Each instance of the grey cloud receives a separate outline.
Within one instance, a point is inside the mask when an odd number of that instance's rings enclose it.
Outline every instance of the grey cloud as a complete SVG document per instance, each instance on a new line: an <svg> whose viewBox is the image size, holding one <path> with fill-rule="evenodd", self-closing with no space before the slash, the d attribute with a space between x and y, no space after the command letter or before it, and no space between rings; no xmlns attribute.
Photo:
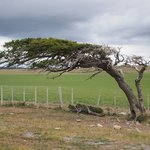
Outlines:
<svg viewBox="0 0 150 150"><path fill-rule="evenodd" d="M36 31L39 34L41 31L41 35L39 36L42 36L42 31L47 31L47 37L50 32L57 32L61 30L64 30L65 28L69 29L70 27L70 21L69 21L65 18L66 19L58 18L41 19L35 18L13 18L11 19L1 19L0 30L1 35L5 36L17 36L25 34L25 33L30 35L31 37L33 33L34 35L32 36L36 36Z"/></svg>
<svg viewBox="0 0 150 150"><path fill-rule="evenodd" d="M2 17L8 18L15 17L23 17L27 16L38 17L49 17L53 16L57 17L58 16L62 16L66 17L67 16L81 18L88 18L98 12L99 12L100 8L102 11L101 5L103 2L104 1L92 0L60 0L43 0L45 1L39 0L21 0L23 1L17 0L4 0L6 1L2 1L0 7L1 14L0 15ZM7 10L5 9L6 7L7 9ZM104 7L103 10L105 9Z"/></svg>
<svg viewBox="0 0 150 150"><path fill-rule="evenodd" d="M5 36L14 38L31 37L53 37L64 38L84 42L99 42L109 44L136 44L137 42L143 44L150 44L150 1L148 0L109 0L43 0L3 0L0 4L0 36Z"/></svg>

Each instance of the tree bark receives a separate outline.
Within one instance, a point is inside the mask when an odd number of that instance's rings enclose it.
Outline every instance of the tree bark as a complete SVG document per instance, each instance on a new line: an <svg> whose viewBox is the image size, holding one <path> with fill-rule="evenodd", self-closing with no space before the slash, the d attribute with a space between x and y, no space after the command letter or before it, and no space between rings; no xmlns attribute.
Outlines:
<svg viewBox="0 0 150 150"><path fill-rule="evenodd" d="M108 63L104 64L104 63L100 65L101 68L114 78L117 82L119 86L125 94L128 100L130 107L131 117L132 119L136 119L138 111L140 110L139 104L136 97L133 92L129 85L127 83L124 79L123 75L116 69L117 68L111 65L106 64Z"/></svg>
<svg viewBox="0 0 150 150"><path fill-rule="evenodd" d="M136 69L136 70L138 73L137 80L136 78L135 83L138 95L139 104L141 113L143 114L141 115L145 115L146 114L146 110L144 106L144 101L142 91L141 85L141 81L143 77L143 74L146 69L146 68L144 65L140 70Z"/></svg>

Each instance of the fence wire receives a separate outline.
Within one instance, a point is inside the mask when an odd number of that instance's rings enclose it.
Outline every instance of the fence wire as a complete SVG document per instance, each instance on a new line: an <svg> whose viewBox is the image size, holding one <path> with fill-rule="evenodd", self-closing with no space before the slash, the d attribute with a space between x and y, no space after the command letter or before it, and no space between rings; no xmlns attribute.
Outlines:
<svg viewBox="0 0 150 150"><path fill-rule="evenodd" d="M0 97L1 105L5 102L29 102L35 104L35 105L40 104L50 105L54 104L58 104L62 106L64 104L75 104L80 103L92 105L103 106L109 106L117 108L118 107L128 107L128 102L125 96L121 95L118 95L117 91L116 93L110 91L108 91L109 95L102 90L98 90L97 94L93 95L92 93L83 93L80 89L76 88L60 87L37 86L0 86ZM148 110L150 106L150 95L149 93L144 95L145 103L145 104Z"/></svg>

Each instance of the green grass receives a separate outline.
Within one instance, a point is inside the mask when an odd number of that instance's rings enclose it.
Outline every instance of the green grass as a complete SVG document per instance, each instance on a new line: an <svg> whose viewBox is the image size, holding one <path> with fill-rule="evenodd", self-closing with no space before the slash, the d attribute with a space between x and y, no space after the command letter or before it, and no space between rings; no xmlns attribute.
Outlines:
<svg viewBox="0 0 150 150"><path fill-rule="evenodd" d="M37 96L38 101L43 102L47 101L46 100L46 90L48 86L49 95L49 99L50 103L55 103L59 102L58 93L58 87L61 86L62 90L63 98L65 102L70 102L71 100L71 90L73 87L74 95L74 99L75 103L81 102L82 103L93 104L97 104L99 94L101 96L100 103L102 105L113 105L113 100L114 96L117 96L117 106L127 106L128 104L123 92L120 90L115 80L105 73L102 73L90 80L86 80L92 74L88 73L68 73L70 74L65 74L60 77L55 79L55 80L49 78L55 75L54 74L47 76L49 75L41 74L0 74L0 86L3 86L4 98L4 100L11 100L12 95L11 90L13 86L14 91L13 89L14 100L18 100L22 101L23 97L23 92L25 88L26 96L26 100L29 101L34 101L34 95L35 87L37 87ZM142 86L146 105L148 103L147 100L148 94L150 91L150 73L145 73L145 75L142 82ZM125 76L126 79L129 83L135 92L134 81L136 77L136 73L126 73Z"/></svg>

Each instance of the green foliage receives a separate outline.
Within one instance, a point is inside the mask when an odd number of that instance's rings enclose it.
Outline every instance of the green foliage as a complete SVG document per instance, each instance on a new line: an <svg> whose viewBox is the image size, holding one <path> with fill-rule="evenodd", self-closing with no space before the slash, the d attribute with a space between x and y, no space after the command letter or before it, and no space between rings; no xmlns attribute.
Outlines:
<svg viewBox="0 0 150 150"><path fill-rule="evenodd" d="M4 47L5 49L5 59L7 59L9 63L10 67L12 65L19 64L23 64L26 62L30 61L30 60L34 62L35 63L31 66L34 67L45 67L42 65L46 65L47 67L47 64L52 62L52 60L56 59L56 56L58 60L59 59L63 56L70 54L71 54L75 51L77 51L86 44L80 44L76 42L72 41L65 40L61 39L49 38L28 38L24 39L18 40L13 40L9 42L5 43ZM46 61L42 61L45 59L46 59ZM0 54L1 56L2 54L2 53ZM39 59L38 60L38 61L35 60Z"/></svg>
<svg viewBox="0 0 150 150"><path fill-rule="evenodd" d="M56 72L57 71L51 68L50 70L50 67L55 67L59 72L58 68L61 68L61 71L64 71L64 69L69 70L69 68L73 69L76 67L82 67L86 68L89 67L89 62L92 63L91 66L97 67L95 62L99 62L99 60L108 60L107 56L109 56L112 51L112 49L111 48L107 46L78 43L74 41L64 40L65 39L45 38L27 38L25 39L15 40L5 43L4 47L5 49L3 52L3 56L8 63L8 66L18 65L25 64L32 67L33 68L43 68L52 71ZM75 66L73 68L73 65L77 65ZM80 63L77 62L80 60Z"/></svg>
<svg viewBox="0 0 150 150"><path fill-rule="evenodd" d="M4 57L4 52L1 52L0 54L0 58Z"/></svg>

